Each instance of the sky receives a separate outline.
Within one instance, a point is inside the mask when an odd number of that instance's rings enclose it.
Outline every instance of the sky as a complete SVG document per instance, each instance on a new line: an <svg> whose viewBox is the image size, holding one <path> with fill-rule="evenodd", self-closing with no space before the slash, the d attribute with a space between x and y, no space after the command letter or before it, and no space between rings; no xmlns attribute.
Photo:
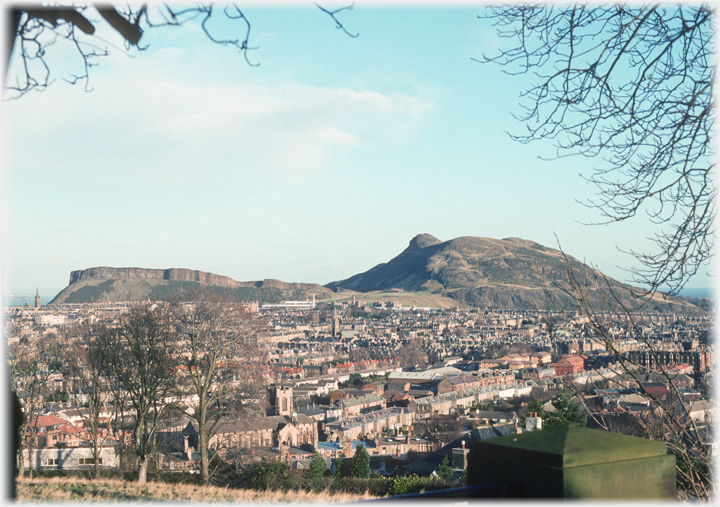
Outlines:
<svg viewBox="0 0 720 507"><path fill-rule="evenodd" d="M250 4L242 10L251 23L249 65L235 47L212 44L197 25L146 30L140 43L148 49L126 51L115 34L98 24L98 46L109 50L90 70L89 92L62 79L82 70L72 49L57 43L51 49L52 86L2 103L4 155L2 261L3 294L39 290L49 298L67 285L71 271L98 266L195 269L245 281L266 279L324 284L360 273L401 253L416 234L428 233L443 241L465 236L497 238L518 237L562 250L621 281L628 281L633 259L621 250L648 251L652 229L644 217L609 225L586 225L602 219L598 211L578 203L592 198L595 191L580 175L590 175L597 161L574 158L542 160L556 153L549 141L520 145L507 132L521 133L525 127L512 116L520 113L520 95L532 83L531 76L505 75L499 66L473 61L496 52L501 42L490 22L477 17L485 11L481 4L397 4L391 7L357 1L353 10L338 14L352 38L310 2L268 7ZM688 287L711 287L710 267L690 281ZM221 20L215 29L233 29Z"/></svg>

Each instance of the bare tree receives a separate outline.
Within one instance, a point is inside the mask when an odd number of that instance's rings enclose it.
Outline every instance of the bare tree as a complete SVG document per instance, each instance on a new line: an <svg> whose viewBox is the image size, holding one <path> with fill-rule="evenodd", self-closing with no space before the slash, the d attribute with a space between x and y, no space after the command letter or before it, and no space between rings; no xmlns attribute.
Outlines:
<svg viewBox="0 0 720 507"><path fill-rule="evenodd" d="M114 434L118 440L117 449L119 468L121 472L129 471L127 440L129 434L129 430L126 424L127 417L128 393L119 383L110 381L108 387L112 401L112 427Z"/></svg>
<svg viewBox="0 0 720 507"><path fill-rule="evenodd" d="M138 483L146 483L148 462L153 450L154 436L160 421L168 409L168 401L175 399L175 377L177 361L175 349L175 338L172 333L168 313L161 308L134 307L129 314L124 316L120 325L112 328L105 325L99 327L90 343L94 355L102 366L103 372L125 390L133 409L133 417L135 421L134 438L135 449L138 461Z"/></svg>
<svg viewBox="0 0 720 507"><path fill-rule="evenodd" d="M666 368L644 364L632 359L620 345L620 341L611 332L613 325L623 328L622 338L632 338L649 354L654 357L653 364L660 365L658 345L641 330L640 314L634 311L615 291L610 281L595 270L587 270L583 278L572 266L567 256L566 274L568 282L559 288L576 304L562 308L565 318L584 323L584 331L588 338L612 354L616 361L612 367L605 370L601 379L591 381L598 389L634 386L643 401L649 407L645 413L637 413L616 404L611 415L599 413L585 404L587 411L595 426L606 430L626 433L646 438L665 441L669 451L676 456L676 470L682 496L699 499L708 499L714 495L715 483L710 471L711 460L710 445L714 439L708 427L697 424L690 412L690 402L684 400L675 376ZM657 375L667 387L668 395L663 397L647 388L643 377L649 373ZM601 306L590 303L589 290L605 296L605 304ZM584 403L585 397L576 388L576 398Z"/></svg>
<svg viewBox="0 0 720 507"><path fill-rule="evenodd" d="M31 463L25 463L25 455L32 462L35 445L34 440L34 428L45 400L44 393L49 374L45 360L45 346L51 345L40 336L26 339L10 344L8 348L9 358L8 356L11 389L15 393L22 408L23 418L18 430L19 437L18 444L18 473L20 478L24 477L26 466L32 469Z"/></svg>
<svg viewBox="0 0 720 507"><path fill-rule="evenodd" d="M248 52L258 47L250 47L251 22L235 3L216 8L212 3L202 5L175 7L168 4L154 6L143 3L138 6L114 6L107 3L102 5L82 4L61 5L55 4L13 6L9 9L10 25L6 38L7 56L6 68L10 66L13 53L17 59L18 70L10 81L6 79L8 89L20 96L32 90L43 90L53 82L49 59L53 45L66 45L80 58L82 71L63 79L73 84L84 81L86 91L90 91L89 84L90 69L97 64L97 59L108 54L109 43L95 33L103 24L120 36L127 50L133 47L141 51L148 48L141 44L142 35L147 30L159 27L180 27L190 22L198 23L208 39L217 45L234 47L244 58L248 65L257 66L249 60ZM331 11L315 5L333 20L336 27L352 37L358 37L346 29L338 17L343 11L352 10L352 5ZM218 29L216 21L220 17L231 22L233 34Z"/></svg>
<svg viewBox="0 0 720 507"><path fill-rule="evenodd" d="M620 348L609 328L621 325L624 336L633 337L652 356L658 355L657 346L641 331L636 311L656 298L658 289L675 295L714 255L714 212L715 198L713 133L715 117L714 74L714 9L707 4L591 5L514 5L495 5L485 18L491 19L508 45L497 54L480 60L504 65L509 73L533 73L538 80L523 95L525 113L518 118L527 124L527 133L511 137L525 144L537 140L554 140L558 156L579 155L598 159L594 173L585 177L596 187L596 197L584 203L599 210L604 223L630 220L645 212L656 227L654 252L642 253L627 249L639 262L640 267L632 271L632 280L642 286L634 299L625 297L615 283L594 270L577 270L567 255L567 282L559 286L567 297L556 301L568 317L582 324L586 335L610 351L618 362L606 372L610 381L636 385L651 408L651 416L626 415L632 419L632 431L645 438L664 439L677 458L677 474L684 494L697 498L708 498L715 492L712 476L707 473L709 436L694 422L674 380L664 368L643 368ZM644 387L640 374L649 370L663 376L674 401L669 403ZM612 425L588 409L596 424L606 429L630 428L630 424Z"/></svg>
<svg viewBox="0 0 720 507"><path fill-rule="evenodd" d="M599 158L595 173L586 177L598 190L595 198L585 203L600 210L603 223L625 221L645 212L660 229L654 236L655 252L643 253L628 250L640 261L640 267L632 271L634 280L651 292L661 289L675 295L714 255L713 229L715 193L713 129L715 117L714 74L714 9L707 4L657 4L639 5L539 5L521 4L492 6L489 16L502 38L511 40L510 47L480 61L504 65L509 73L535 73L538 82L523 94L525 113L518 118L527 124L528 133L511 136L522 143L543 139L555 140L558 157L574 155Z"/></svg>
<svg viewBox="0 0 720 507"><path fill-rule="evenodd" d="M84 340L75 342L67 348L65 356L68 362L69 372L72 376L74 390L81 390L84 395L84 403L78 407L78 411L84 431L78 433L79 436L93 452L93 468L95 477L99 475L102 444L106 440L101 433L101 413L106 410L110 395L103 374L104 368L100 354L101 344L96 343L97 335L90 327L77 331L83 335Z"/></svg>
<svg viewBox="0 0 720 507"><path fill-rule="evenodd" d="M197 398L190 415L197 423L199 440L198 444L201 455L201 470L203 482L207 485L210 479L209 460L209 442L229 413L235 418L264 416L264 405L255 402L258 389L252 375L252 366L257 355L256 344L257 324L246 315L239 300L204 288L200 288L173 300L173 323L179 340L181 373L184 379L184 393ZM223 379L221 375L224 364L233 363L236 371L245 372L232 379Z"/></svg>

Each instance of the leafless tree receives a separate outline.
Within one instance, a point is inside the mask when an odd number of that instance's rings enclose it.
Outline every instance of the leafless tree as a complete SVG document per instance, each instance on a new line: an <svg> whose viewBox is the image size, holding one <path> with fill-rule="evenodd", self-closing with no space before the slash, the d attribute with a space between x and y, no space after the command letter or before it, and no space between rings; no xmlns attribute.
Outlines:
<svg viewBox="0 0 720 507"><path fill-rule="evenodd" d="M99 352L102 345L95 343L97 336L91 327L73 330L85 338L81 341L75 341L69 345L65 352L69 372L72 377L74 390L82 390L84 403L78 407L78 411L84 431L77 433L80 437L93 452L94 474L97 478L99 473L101 453L103 443L106 439L101 435L101 413L107 409L110 393L107 388L103 374L104 369Z"/></svg>
<svg viewBox="0 0 720 507"><path fill-rule="evenodd" d="M632 278L652 293L661 288L675 295L714 255L714 215L715 191L713 135L715 115L714 74L714 9L707 4L656 4L636 5L552 4L513 4L493 6L486 18L493 21L501 38L510 40L509 46L479 61L502 64L510 74L534 74L538 80L523 95L524 114L517 117L527 125L527 133L511 136L522 143L545 139L554 140L558 157L577 155L599 159L594 174L585 177L597 188L596 197L585 203L600 210L603 223L625 221L645 212L660 230L653 237L656 247L652 253L641 253L628 249L639 261L640 267L632 271Z"/></svg>
<svg viewBox="0 0 720 507"><path fill-rule="evenodd" d="M11 389L16 395L23 411L23 419L19 429L18 452L19 478L24 477L26 467L31 463L25 463L25 454L31 462L35 445L34 429L45 401L44 392L50 374L46 360L46 348L56 345L42 336L27 338L10 344L8 348L8 357Z"/></svg>
<svg viewBox="0 0 720 507"><path fill-rule="evenodd" d="M154 435L162 418L167 412L169 403L176 397L175 380L177 361L174 337L172 331L168 314L162 307L152 308L139 306L132 309L130 313L124 316L120 325L116 327L102 325L95 331L95 337L91 340L92 352L102 366L103 373L125 390L133 408L135 424L134 437L135 449L138 461L138 483L146 483L148 462L153 450Z"/></svg>
<svg viewBox="0 0 720 507"><path fill-rule="evenodd" d="M13 53L17 59L18 70L10 80L6 79L7 89L13 91L18 97L32 90L43 90L53 82L49 57L55 46L69 46L80 59L82 71L63 79L73 84L84 81L86 90L90 91L89 82L90 69L97 64L98 58L108 55L110 43L100 38L96 32L103 25L107 25L121 37L127 51L132 47L140 51L148 48L141 43L143 32L158 27L179 27L191 22L198 23L209 40L217 45L234 47L251 67L259 64L250 62L249 51L259 48L251 46L251 22L235 3L217 7L211 4L177 7L166 4L150 6L146 3L135 6L112 6L109 2L104 4L51 4L15 6L9 8L10 26L6 39L6 67L10 66ZM336 27L352 37L358 37L346 29L338 17L344 11L352 9L352 5L331 11L317 6L335 22ZM231 36L217 28L216 21L219 17L230 21L234 32Z"/></svg>
<svg viewBox="0 0 720 507"><path fill-rule="evenodd" d="M627 221L645 212L657 228L654 251L645 254L626 248L639 262L640 267L632 271L632 280L642 286L635 301L620 293L616 283L596 271L575 269L567 256L567 282L560 287L567 298L555 299L569 317L583 324L589 338L603 344L618 360L612 374L638 385L644 398L650 401L657 426L645 424L642 434L647 438L664 438L677 458L679 481L688 495L705 499L715 492L713 478L704 472L708 459L707 438L690 416L689 411L667 371L659 370L678 405L671 407L645 388L639 378L639 365L628 359L607 329L617 322L653 355L656 347L639 332L636 310L653 300L660 289L674 295L714 256L714 85L714 9L707 4L656 4L642 5L537 5L521 4L493 6L484 18L492 20L500 37L510 42L496 54L479 60L504 65L507 73L534 74L536 81L523 95L524 113L518 118L527 124L527 133L511 136L522 143L540 140L554 140L558 158L575 154L598 160L594 173L585 177L596 187L596 197L584 203L599 210L604 223Z"/></svg>
<svg viewBox="0 0 720 507"><path fill-rule="evenodd" d="M609 331L614 325L624 328L623 338L632 338L655 359L653 363L660 366L658 346L641 331L640 315L616 294L610 281L595 270L587 270L582 278L567 257L566 283L559 287L575 304L562 308L566 319L583 323L588 338L612 354L616 361L612 367L605 370L601 379L592 381L597 388L635 386L648 408L646 413L635 413L617 406L612 417L606 417L586 405L587 411L597 427L610 431L626 431L636 436L665 441L669 451L676 455L678 481L682 488L681 494L690 498L707 499L714 495L715 488L714 479L709 472L711 463L710 448L713 438L708 427L698 425L691 415L690 403L684 399L674 376L667 368L644 365L632 359L620 346L620 341ZM666 399L645 387L643 376L649 373L655 373L667 387L668 394ZM590 304L589 291L604 295L606 303L600 307L597 303ZM577 397L581 402L586 398L575 388Z"/></svg>
<svg viewBox="0 0 720 507"><path fill-rule="evenodd" d="M245 312L240 301L224 294L204 288L199 288L189 293L175 297L172 306L173 325L178 339L181 374L184 380L183 391L198 401L190 403L193 410L188 414L197 421L203 483L208 484L210 478L209 461L209 441L227 416L231 414L233 418L264 416L264 406L257 402L258 386L252 375L252 367L258 355L256 347L257 325ZM242 371L245 375L235 375L235 379L223 379L221 375L224 366L231 363L237 371Z"/></svg>

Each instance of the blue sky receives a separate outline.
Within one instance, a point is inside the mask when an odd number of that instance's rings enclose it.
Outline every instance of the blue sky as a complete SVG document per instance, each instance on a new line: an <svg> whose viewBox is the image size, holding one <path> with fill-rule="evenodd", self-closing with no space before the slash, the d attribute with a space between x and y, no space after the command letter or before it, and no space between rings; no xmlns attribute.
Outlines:
<svg viewBox="0 0 720 507"><path fill-rule="evenodd" d="M325 283L350 277L398 255L415 235L426 232L444 241L463 236L526 238L571 254L619 280L627 280L632 258L618 250L649 250L650 224L642 218L606 226L582 225L602 219L598 212L575 202L593 197L593 189L578 174L590 174L596 161L576 158L542 161L555 152L551 144L520 145L506 134L525 128L511 116L520 112L519 95L530 83L528 76L505 76L499 67L471 60L494 52L500 43L489 21L478 19L482 5L463 4L449 8L416 4L382 7L361 2L340 17L356 39L336 29L333 22L309 2L285 7L263 8L251 5L242 10L251 22L251 67L235 49L210 43L197 26L148 30L141 41L148 50L126 52L111 32L100 33L111 53L91 69L90 92L61 80L73 70L72 52L57 46L51 86L46 91L3 102L5 156L3 260L3 292L62 289L72 271L96 266L198 269L243 281L273 278L289 282ZM705 271L689 283L690 288L713 285Z"/></svg>

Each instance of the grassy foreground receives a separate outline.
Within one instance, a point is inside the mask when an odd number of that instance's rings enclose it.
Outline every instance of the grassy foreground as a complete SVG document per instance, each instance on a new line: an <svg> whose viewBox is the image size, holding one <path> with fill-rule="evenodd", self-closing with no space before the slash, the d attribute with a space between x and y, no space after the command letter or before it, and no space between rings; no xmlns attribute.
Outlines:
<svg viewBox="0 0 720 507"><path fill-rule="evenodd" d="M200 503L213 502L259 503L341 503L373 498L367 494L362 495L345 493L333 494L323 492L319 493L311 493L303 491L259 491L243 489L234 489L205 486L149 482L144 485L117 479L105 479L87 480L76 478L54 478L17 479L16 488L17 502L45 502L89 502L166 501Z"/></svg>

